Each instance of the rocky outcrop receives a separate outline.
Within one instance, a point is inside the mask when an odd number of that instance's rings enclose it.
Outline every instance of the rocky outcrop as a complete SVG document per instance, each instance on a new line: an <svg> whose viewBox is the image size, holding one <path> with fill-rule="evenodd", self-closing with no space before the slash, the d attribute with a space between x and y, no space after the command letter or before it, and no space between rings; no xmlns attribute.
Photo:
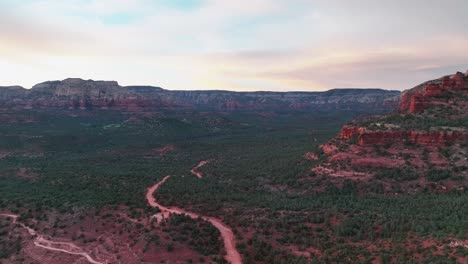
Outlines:
<svg viewBox="0 0 468 264"><path fill-rule="evenodd" d="M85 80L73 78L60 81L45 82L32 87L29 97L34 101L33 106L46 107L50 106L59 107L65 107L77 109L89 109L96 108L105 109L110 108L123 109L131 111L137 111L142 108L153 105L150 100L146 100L136 92L120 87L116 81L99 81Z"/></svg>
<svg viewBox="0 0 468 264"><path fill-rule="evenodd" d="M385 116L366 116L356 119L349 125L345 125L337 136L321 146L316 153L321 162L310 169L313 176L326 176L329 183L339 186L343 186L343 179L356 181L356 185L361 187L363 192L383 192L387 193L424 191L431 190L438 191L463 190L468 183L468 165L466 145L468 141L468 72L464 74L460 73L424 83L403 93L399 111Z"/></svg>
<svg viewBox="0 0 468 264"><path fill-rule="evenodd" d="M328 155L331 155L337 152L338 150L338 149L335 145L331 144L324 144L320 146L320 147L323 152L324 153Z"/></svg>
<svg viewBox="0 0 468 264"><path fill-rule="evenodd" d="M365 128L348 125L345 125L342 129L339 135L339 138L344 139L350 139L354 137L359 137L359 135L361 135Z"/></svg>
<svg viewBox="0 0 468 264"><path fill-rule="evenodd" d="M129 111L153 111L163 107L230 111L237 110L281 110L304 111L351 111L375 113L392 111L399 105L399 92L376 89L336 89L324 92L241 92L219 91L172 91L150 86L131 86L123 87L114 81L96 81L71 78L60 81L50 81L38 84L29 89L17 87L0 88L0 104L8 107L39 108L56 107L78 109L113 109Z"/></svg>
<svg viewBox="0 0 468 264"><path fill-rule="evenodd" d="M468 140L468 132L460 131L428 131L430 132L422 131L365 131L359 135L358 144L362 146L380 145L385 144L408 143L427 146L444 146L448 144L461 143Z"/></svg>
<svg viewBox="0 0 468 264"><path fill-rule="evenodd" d="M460 143L468 141L468 131L461 130L455 131L442 130L436 131L421 131L387 130L378 130L376 131L370 130L365 127L359 127L347 125L343 127L338 137L339 139L347 140L355 138L358 145L363 146L381 145L388 144L408 143L429 146L443 146L447 144Z"/></svg>
<svg viewBox="0 0 468 264"><path fill-rule="evenodd" d="M106 99L105 98L111 99L130 97L129 91L120 87L116 81L100 81L84 80L76 78L70 78L62 81L50 81L38 84L32 87L31 91L31 95L48 95L54 97L79 98Z"/></svg>
<svg viewBox="0 0 468 264"><path fill-rule="evenodd" d="M400 111L410 113L420 113L438 101L439 96L453 94L463 90L468 90L468 72L464 74L460 72L458 72L451 76L446 76L442 78L424 83L412 89L403 92L400 105Z"/></svg>
<svg viewBox="0 0 468 264"><path fill-rule="evenodd" d="M21 87L0 87L0 105L7 107L12 107L29 109L46 108L58 108L87 110L94 109L113 109L134 112L149 111L162 106L164 104L154 95L163 90L157 87L137 86L123 87L114 81L102 81L84 80L75 78L71 78L60 81L50 81L38 84L29 89L25 89Z"/></svg>

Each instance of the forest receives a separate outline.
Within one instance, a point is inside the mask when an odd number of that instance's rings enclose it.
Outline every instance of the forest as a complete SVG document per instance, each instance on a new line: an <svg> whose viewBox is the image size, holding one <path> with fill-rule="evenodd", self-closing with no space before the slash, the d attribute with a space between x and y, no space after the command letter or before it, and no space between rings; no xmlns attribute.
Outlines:
<svg viewBox="0 0 468 264"><path fill-rule="evenodd" d="M141 118L135 121L125 114L118 112L96 110L97 113L66 115L49 112L26 112L35 122L1 124L0 147L0 208L24 215L29 207L55 211L63 215L75 214L74 208L84 208L101 211L123 206L130 210L142 210L146 208L145 191L168 174L172 176L155 196L164 204L177 206L210 216L216 216L232 227L238 240L238 248L247 263L370 263L375 259L385 263L444 263L468 256L468 249L461 247L452 248L447 245L454 239L464 239L468 231L468 196L465 190L442 194L427 193L388 195L371 194L359 195L351 181L337 187L330 183L324 192L315 192L314 181L306 182L299 180L307 173L313 162L303 158L305 153L314 151L318 145L333 137L343 124L354 118L357 113L335 112L330 113L274 112L270 113L242 112L172 112ZM166 230L175 240L198 245L194 249L206 255L221 254L217 241L219 234L209 225L179 216L171 219ZM377 177L401 181L414 178L411 171L403 169L395 171L382 171ZM205 175L201 180L193 176L189 171L203 160L210 161L198 170ZM441 171L433 170L428 177L435 182L452 176ZM4 242L1 246L13 254L18 246ZM421 245L430 244L446 244L444 248L425 247ZM327 182L327 178L316 178L315 182ZM171 251L173 244L166 244L167 251ZM0 221L0 231L6 223ZM198 236L205 233L203 242ZM0 239L7 235L0 232Z"/></svg>

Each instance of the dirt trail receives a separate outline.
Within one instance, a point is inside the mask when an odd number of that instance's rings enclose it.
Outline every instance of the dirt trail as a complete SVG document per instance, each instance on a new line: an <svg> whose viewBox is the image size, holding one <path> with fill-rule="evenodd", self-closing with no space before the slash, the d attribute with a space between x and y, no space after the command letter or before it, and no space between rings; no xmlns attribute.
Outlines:
<svg viewBox="0 0 468 264"><path fill-rule="evenodd" d="M74 255L79 255L85 257L90 263L97 264L104 264L101 262L95 261L93 258L86 253L79 247L72 243L66 242L55 242L48 240L45 239L41 236L39 236L34 242L35 245L39 247L53 251L57 251L66 253Z"/></svg>
<svg viewBox="0 0 468 264"><path fill-rule="evenodd" d="M11 222L16 223L18 216L19 215L9 214L0 214L0 216L12 218L14 220Z"/></svg>
<svg viewBox="0 0 468 264"><path fill-rule="evenodd" d="M202 173L197 171L199 168L205 165L210 161L208 160L204 161L202 161L195 167L191 170L191 173L195 175L196 176L201 179L203 176L203 174Z"/></svg>
<svg viewBox="0 0 468 264"><path fill-rule="evenodd" d="M34 245L41 248L53 251L57 251L74 255L79 255L85 257L90 263L95 264L105 264L95 260L81 248L70 242L56 242L49 240L45 239L43 235L38 235L37 231L34 230L27 226L22 223L19 223L22 227L26 229L31 236L38 236L34 240ZM0 214L0 216L13 218L13 223L17 223L18 215L8 214Z"/></svg>
<svg viewBox="0 0 468 264"><path fill-rule="evenodd" d="M192 212L187 211L183 209L175 207L165 207L158 203L154 197L154 194L157 190L170 176L167 176L159 182L150 188L149 188L147 193L146 198L151 207L159 207L162 212L161 214L165 217L168 217L170 213L180 214L184 214L189 216L194 219L200 217L205 220L208 221L219 230L223 239L226 252L225 258L229 263L234 264L242 264L242 259L239 253L236 248L236 241L235 236L232 231L230 227L226 226L222 221L216 218L203 216Z"/></svg>

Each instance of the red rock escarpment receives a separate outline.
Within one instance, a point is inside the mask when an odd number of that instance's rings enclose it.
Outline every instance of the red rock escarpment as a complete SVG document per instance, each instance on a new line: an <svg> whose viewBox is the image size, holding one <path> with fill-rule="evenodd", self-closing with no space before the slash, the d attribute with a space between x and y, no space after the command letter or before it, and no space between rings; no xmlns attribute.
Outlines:
<svg viewBox="0 0 468 264"><path fill-rule="evenodd" d="M441 96L446 94L457 93L463 90L468 90L468 70L465 74L458 72L454 75L450 76L446 76L442 78L424 83L412 89L403 92L401 98L400 107L400 111L410 113L419 113L421 112L436 101L434 97Z"/></svg>
<svg viewBox="0 0 468 264"><path fill-rule="evenodd" d="M364 146L379 145L391 143L403 143L407 142L420 145L435 146L442 146L451 143L460 143L468 140L468 132L464 131L390 131L372 131L362 127L345 126L339 136L339 138L347 140L353 137L357 137L357 141L360 146Z"/></svg>
<svg viewBox="0 0 468 264"><path fill-rule="evenodd" d="M468 130L466 126L466 121L468 117L468 72L427 82L403 93L403 97L400 112L381 116L365 116L353 121L351 125L344 126L338 136L321 146L317 154L321 162L310 169L310 178L318 184L317 191L326 190L327 187L312 178L320 175L329 177L327 184L331 183L339 188L345 185L343 179L355 181L357 189L362 193L371 192L396 193L400 192L413 193L425 190L431 190L437 192L446 192L452 190L464 190L468 173L465 169L467 165L465 144L468 140ZM447 172L447 178L443 175L438 178L439 171ZM322 154L327 154L323 159Z"/></svg>
<svg viewBox="0 0 468 264"><path fill-rule="evenodd" d="M344 125L339 135L339 138L344 139L349 139L355 136L357 136L361 134L365 129L366 128L353 126L348 125Z"/></svg>
<svg viewBox="0 0 468 264"><path fill-rule="evenodd" d="M334 153L338 151L338 149L335 145L331 144L324 144L320 146L323 152L328 155L332 155Z"/></svg>

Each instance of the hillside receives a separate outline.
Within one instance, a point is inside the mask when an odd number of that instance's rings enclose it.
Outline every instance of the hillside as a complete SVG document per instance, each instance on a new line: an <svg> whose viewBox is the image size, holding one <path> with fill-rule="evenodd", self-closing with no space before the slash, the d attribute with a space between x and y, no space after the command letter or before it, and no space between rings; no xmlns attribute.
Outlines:
<svg viewBox="0 0 468 264"><path fill-rule="evenodd" d="M355 181L362 192L409 193L425 191L447 192L453 190L464 190L468 184L468 72L463 74L459 72L454 75L445 77L424 83L402 93L402 98L399 110L392 114L381 116L369 116L360 118L343 127L339 135L320 147L316 155L308 154L314 159L320 158L323 162L312 168L311 174L317 176L325 176L331 178L336 184L341 185L346 179Z"/></svg>

